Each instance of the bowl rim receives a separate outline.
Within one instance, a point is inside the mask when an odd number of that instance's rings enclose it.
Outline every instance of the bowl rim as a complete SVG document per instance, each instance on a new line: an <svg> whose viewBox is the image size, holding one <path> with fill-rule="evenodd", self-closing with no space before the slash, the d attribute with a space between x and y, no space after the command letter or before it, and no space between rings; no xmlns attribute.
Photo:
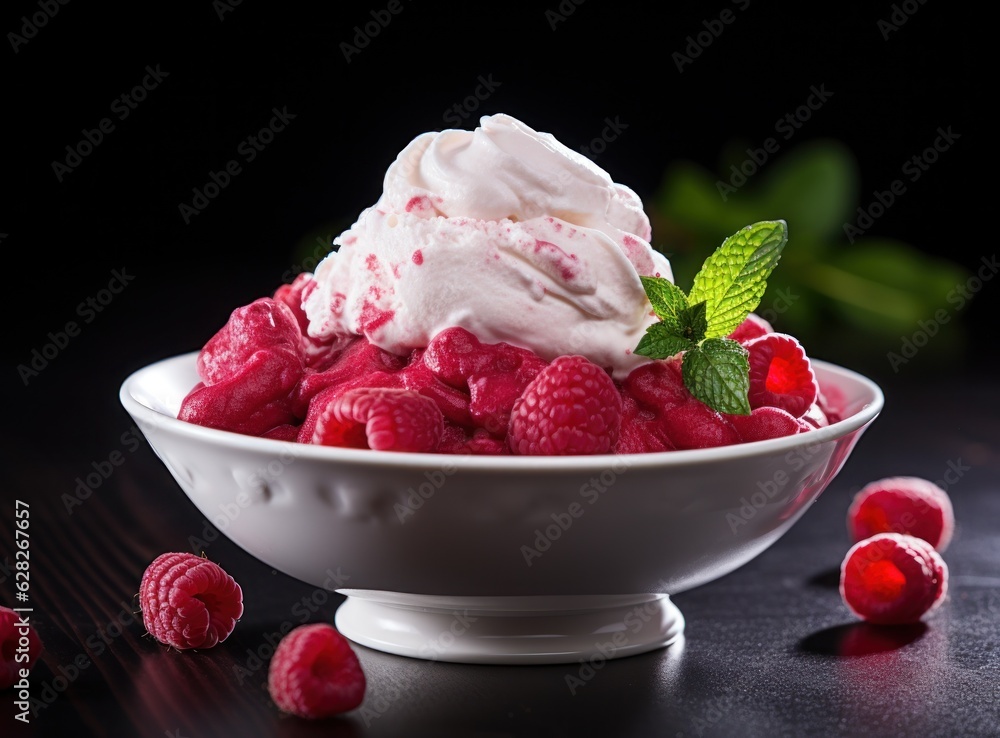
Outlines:
<svg viewBox="0 0 1000 738"><path fill-rule="evenodd" d="M558 456L481 456L431 453L391 452L323 446L252 436L193 424L153 409L138 400L131 391L143 376L163 369L165 364L194 362L199 352L194 351L157 360L134 371L122 382L119 392L120 402L146 435L147 430L165 428L178 435L214 446L269 455L293 453L297 460L312 460L348 465L419 468L538 473L553 472L600 472L616 465L624 465L629 469L690 467L781 453L836 440L866 426L878 416L884 406L884 394L880 386L867 377L852 370L823 360L811 359L811 363L822 374L842 377L862 385L872 399L852 415L828 426L790 436L704 449L675 450L649 453Z"/></svg>

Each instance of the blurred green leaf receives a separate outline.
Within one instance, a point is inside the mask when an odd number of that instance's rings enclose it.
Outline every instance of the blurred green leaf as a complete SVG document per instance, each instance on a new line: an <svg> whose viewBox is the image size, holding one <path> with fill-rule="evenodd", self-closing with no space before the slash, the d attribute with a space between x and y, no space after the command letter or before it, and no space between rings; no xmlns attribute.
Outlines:
<svg viewBox="0 0 1000 738"><path fill-rule="evenodd" d="M809 242L820 244L841 233L842 225L850 216L858 196L859 185L855 162L849 151L841 144L831 141L818 141L802 145L790 155L775 161L773 165L761 174L759 189L750 191L761 209L775 214L769 217L782 218L788 222L790 232Z"/></svg>
<svg viewBox="0 0 1000 738"><path fill-rule="evenodd" d="M652 199L651 217L656 238L654 244L670 257L677 280L685 285L728 234L758 220L783 219L788 222L789 244L757 311L781 330L797 335L804 344L821 347L828 358L848 357L884 362L885 352L894 349L946 304L947 293L968 276L963 268L950 261L925 255L917 247L888 238L866 238L850 244L841 230L859 204L859 178L856 160L847 147L835 140L817 140L781 150L743 181L729 167L743 164L747 147L730 144L723 152L726 158L720 177L692 162L676 162L667 169L661 186ZM953 356L962 349L964 334L959 321L949 319L949 329L940 331L929 354Z"/></svg>

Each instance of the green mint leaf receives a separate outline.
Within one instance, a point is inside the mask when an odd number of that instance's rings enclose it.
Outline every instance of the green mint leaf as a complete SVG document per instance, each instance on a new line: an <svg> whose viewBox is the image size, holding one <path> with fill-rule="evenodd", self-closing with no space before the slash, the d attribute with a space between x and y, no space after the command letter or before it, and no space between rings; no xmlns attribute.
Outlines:
<svg viewBox="0 0 1000 738"><path fill-rule="evenodd" d="M640 276L643 287L656 315L665 323L672 327L678 326L678 315L688 307L688 300L682 289L665 278Z"/></svg>
<svg viewBox="0 0 1000 738"><path fill-rule="evenodd" d="M695 347L695 343L672 331L665 322L659 322L648 326L646 333L634 350L634 353L656 359L670 358L679 352Z"/></svg>
<svg viewBox="0 0 1000 738"><path fill-rule="evenodd" d="M683 382L693 396L711 408L719 412L740 415L749 415L751 411L748 400L749 382L749 366L747 350L737 342L727 338L710 338L703 341L700 345L685 352L682 364Z"/></svg>
<svg viewBox="0 0 1000 738"><path fill-rule="evenodd" d="M705 302L707 322L706 338L726 337L758 306L766 288L766 281L776 265L787 240L787 224L782 220L760 222L747 226L731 236L708 258L695 278L688 299L691 303Z"/></svg>
<svg viewBox="0 0 1000 738"><path fill-rule="evenodd" d="M706 337L707 324L706 309L706 302L700 302L691 306L685 310L678 316L679 322L679 328L678 333L692 342L692 344L696 344Z"/></svg>

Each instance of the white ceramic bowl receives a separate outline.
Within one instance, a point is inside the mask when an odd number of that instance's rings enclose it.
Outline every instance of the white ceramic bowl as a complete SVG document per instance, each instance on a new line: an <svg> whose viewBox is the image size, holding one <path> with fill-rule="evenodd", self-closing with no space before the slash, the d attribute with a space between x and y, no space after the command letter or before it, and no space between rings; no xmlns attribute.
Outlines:
<svg viewBox="0 0 1000 738"><path fill-rule="evenodd" d="M348 595L337 613L336 625L355 642L392 653L448 661L491 663L550 663L622 656L668 645L683 632L683 617L667 596L714 580L751 560L785 533L834 478L863 432L883 408L883 394L873 382L851 371L814 360L821 385L835 387L846 397L845 420L796 436L720 448L647 454L564 457L478 457L384 452L305 445L246 436L202 427L175 419L182 399L197 381L194 352L149 365L126 378L119 399L186 494L233 541L267 565L310 584Z"/></svg>

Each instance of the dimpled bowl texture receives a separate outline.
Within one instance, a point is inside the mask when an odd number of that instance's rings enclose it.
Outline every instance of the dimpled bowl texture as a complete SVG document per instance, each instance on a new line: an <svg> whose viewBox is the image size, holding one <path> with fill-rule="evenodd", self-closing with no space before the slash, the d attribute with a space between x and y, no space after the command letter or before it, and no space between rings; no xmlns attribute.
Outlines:
<svg viewBox="0 0 1000 738"><path fill-rule="evenodd" d="M615 597L669 595L710 582L750 561L788 530L838 473L860 436L882 409L884 395L872 381L851 371L820 361L813 361L821 386L837 389L844 399L844 419L827 427L789 437L718 448L645 454L565 457L503 457L397 453L307 445L253 437L198 426L175 419L182 400L197 381L194 352L154 363L131 374L121 386L120 400L185 493L204 516L242 548L271 567L310 584L349 593L382 592L394 607L421 611L419 595L442 609L473 601L502 610L504 602L535 602L543 611L550 597L565 603L615 601Z"/></svg>

